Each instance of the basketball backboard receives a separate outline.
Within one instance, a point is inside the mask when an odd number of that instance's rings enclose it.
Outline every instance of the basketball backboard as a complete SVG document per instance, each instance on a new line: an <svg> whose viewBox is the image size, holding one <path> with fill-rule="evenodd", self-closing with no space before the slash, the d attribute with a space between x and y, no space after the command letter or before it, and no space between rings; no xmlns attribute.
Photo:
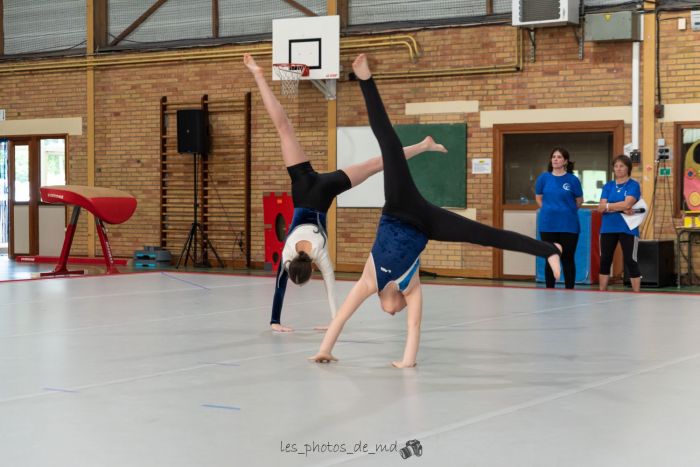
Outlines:
<svg viewBox="0 0 700 467"><path fill-rule="evenodd" d="M339 78L339 45L340 23L339 16L316 16L273 20L273 48L272 63L295 63L307 65L309 69L309 76L302 76L301 80L334 80ZM274 72L272 79L276 81L280 79Z"/></svg>

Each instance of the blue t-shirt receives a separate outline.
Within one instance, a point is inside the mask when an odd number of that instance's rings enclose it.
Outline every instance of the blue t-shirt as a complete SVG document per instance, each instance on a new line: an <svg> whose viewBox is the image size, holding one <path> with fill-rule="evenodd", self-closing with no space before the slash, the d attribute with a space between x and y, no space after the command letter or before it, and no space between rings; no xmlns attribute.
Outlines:
<svg viewBox="0 0 700 467"><path fill-rule="evenodd" d="M605 184L602 190L601 199L606 199L609 204L624 201L627 196L631 196L635 198L635 202L641 198L641 191L639 183L633 179L629 179L626 183L619 185L613 180ZM638 228L630 230L623 218L621 212L616 211L614 212L604 212L602 218L601 233L623 233L636 236L640 236Z"/></svg>
<svg viewBox="0 0 700 467"><path fill-rule="evenodd" d="M544 172L536 179L535 194L543 196L542 203L538 218L538 227L540 232L556 232L579 233L580 229L577 210L576 198L584 196L580 181L575 175L568 173L560 176L554 175L550 172Z"/></svg>

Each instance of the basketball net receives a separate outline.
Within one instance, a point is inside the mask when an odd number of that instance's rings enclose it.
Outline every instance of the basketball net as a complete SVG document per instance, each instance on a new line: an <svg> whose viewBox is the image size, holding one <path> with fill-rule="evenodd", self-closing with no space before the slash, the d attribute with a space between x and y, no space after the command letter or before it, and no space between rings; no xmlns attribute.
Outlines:
<svg viewBox="0 0 700 467"><path fill-rule="evenodd" d="M301 76L308 76L308 68L305 64L282 63L280 64L273 64L273 68L281 83L281 92L283 96L292 97L296 97L298 94L298 87Z"/></svg>

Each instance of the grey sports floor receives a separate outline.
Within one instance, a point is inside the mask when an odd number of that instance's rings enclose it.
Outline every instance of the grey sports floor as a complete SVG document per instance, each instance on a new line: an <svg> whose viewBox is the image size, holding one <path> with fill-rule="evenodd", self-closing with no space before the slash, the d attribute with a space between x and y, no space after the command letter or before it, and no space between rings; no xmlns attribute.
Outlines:
<svg viewBox="0 0 700 467"><path fill-rule="evenodd" d="M297 328L293 334L272 334L267 328L274 278L171 272L0 283L0 466L100 466L294 466L343 464L353 466L700 466L700 297L680 294L641 294L467 286L424 285L424 319L418 368L407 370L392 369L388 363L402 355L405 333L405 313L391 317L380 311L376 299L369 300L349 322L334 353L341 361L321 366L305 359L316 352L323 334L311 330L329 317L322 280L300 288L290 285L282 321ZM403 459L397 451L414 438L422 445L422 456ZM338 281L338 295L342 300L353 284Z"/></svg>

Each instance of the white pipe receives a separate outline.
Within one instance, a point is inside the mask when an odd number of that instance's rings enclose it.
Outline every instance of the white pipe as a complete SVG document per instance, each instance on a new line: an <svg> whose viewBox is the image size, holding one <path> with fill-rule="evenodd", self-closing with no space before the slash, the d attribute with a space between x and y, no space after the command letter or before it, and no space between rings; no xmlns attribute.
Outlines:
<svg viewBox="0 0 700 467"><path fill-rule="evenodd" d="M639 149L640 107L640 42L636 41L633 42L632 55L632 143L632 149Z"/></svg>

